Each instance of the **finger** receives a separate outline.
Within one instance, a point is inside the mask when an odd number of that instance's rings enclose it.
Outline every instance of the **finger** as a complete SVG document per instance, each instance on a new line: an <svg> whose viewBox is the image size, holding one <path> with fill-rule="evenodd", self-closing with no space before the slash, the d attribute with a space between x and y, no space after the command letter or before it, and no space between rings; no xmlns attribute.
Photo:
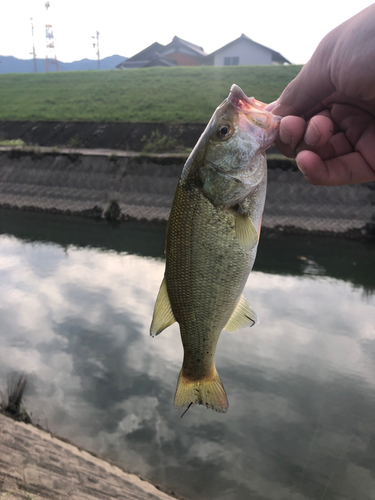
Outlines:
<svg viewBox="0 0 375 500"><path fill-rule="evenodd" d="M375 95L373 99L371 97L364 99L352 98L337 91L324 100L322 104L327 108L332 108L332 106L339 105L343 106L348 105L355 107L353 108L361 109L366 112L372 114L373 117L375 114ZM272 109L275 108L277 101L274 101Z"/></svg>
<svg viewBox="0 0 375 500"><path fill-rule="evenodd" d="M322 145L318 147L312 147L304 145L302 148L302 143L299 144L296 149L296 156L303 151L311 151L318 155L323 161L333 158L343 156L354 151L350 143L347 139L344 133L340 133L332 136L328 143Z"/></svg>
<svg viewBox="0 0 375 500"><path fill-rule="evenodd" d="M323 112L310 119L308 124L304 136L304 140L305 144L309 146L320 147L326 144L331 138L334 132L334 125L332 121L329 116L328 112Z"/></svg>
<svg viewBox="0 0 375 500"><path fill-rule="evenodd" d="M288 157L295 157L296 153L295 149L297 145L301 140L305 132L306 128L306 123L302 118L293 116L287 116L281 120L279 132L278 136L276 140L276 145L283 154Z"/></svg>
<svg viewBox="0 0 375 500"><path fill-rule="evenodd" d="M330 157L338 157L346 155L352 152L353 152L353 148L349 141L343 132L339 132L341 133L334 134L329 142L330 147L331 145L332 151L332 156Z"/></svg>
<svg viewBox="0 0 375 500"><path fill-rule="evenodd" d="M330 143L334 130L334 125L329 116L329 112L325 111L312 118L307 125L306 131L303 138L296 148L296 154L304 150L308 150L316 152L322 159L327 159L336 155Z"/></svg>
<svg viewBox="0 0 375 500"><path fill-rule="evenodd" d="M319 44L313 55L297 76L284 90L273 109L272 112L281 116L285 116L291 114L301 116L321 105L323 101L333 94L337 89L331 78L332 51L334 50L338 33L339 27L338 27L323 38Z"/></svg>
<svg viewBox="0 0 375 500"><path fill-rule="evenodd" d="M311 151L303 151L296 156L297 165L307 180L314 185L318 185L333 186L347 184L354 184L375 181L375 172L359 152L352 152L346 155L336 158L332 158L324 161L315 153Z"/></svg>
<svg viewBox="0 0 375 500"><path fill-rule="evenodd" d="M270 103L263 109L270 112L274 109L274 108L276 105L277 101L274 101Z"/></svg>
<svg viewBox="0 0 375 500"><path fill-rule="evenodd" d="M333 119L338 125L340 129L344 131L352 145L356 145L360 138L364 135L367 130L373 131L375 137L375 117L369 112L352 105L344 104L336 104L338 103L332 105L331 114Z"/></svg>
<svg viewBox="0 0 375 500"><path fill-rule="evenodd" d="M353 149L350 143L346 137L344 133L339 133L332 136L328 143L321 146L317 148L313 147L299 149L299 145L296 150L297 154L303 150L308 150L312 151L318 155L323 161L333 158L343 156L353 152Z"/></svg>
<svg viewBox="0 0 375 500"><path fill-rule="evenodd" d="M325 99L329 97L336 89L331 81L329 69L324 67L324 64L320 57L317 50L311 59L303 68L297 76L285 89L276 103L272 110L273 114L281 116L293 115L300 116L307 112L319 104Z"/></svg>

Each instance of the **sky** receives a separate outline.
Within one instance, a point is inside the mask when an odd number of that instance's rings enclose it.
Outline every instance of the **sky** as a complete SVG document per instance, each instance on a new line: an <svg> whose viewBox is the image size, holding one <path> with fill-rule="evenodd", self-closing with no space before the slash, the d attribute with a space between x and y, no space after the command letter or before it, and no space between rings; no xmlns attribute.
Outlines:
<svg viewBox="0 0 375 500"><path fill-rule="evenodd" d="M2 2L0 25L0 54L4 56L11 55L23 59L31 58L32 47L31 24L33 18L35 46L37 57L45 58L45 23L52 23L57 57L60 61L69 62L85 58L96 59L96 51L93 47L93 36L99 31L100 58L116 54L126 57L131 57L156 41L166 46L175 35L199 46L210 53L237 38L243 33L255 41L279 52L294 64L306 63L323 37L335 27L373 3L369 1L344 2L340 0L316 0L312 2L297 0L273 0L256 2L239 0L233 3L221 0L192 0L182 3L175 0L139 1L110 0L93 2L89 0L50 0L50 7L46 16L45 0L10 0Z"/></svg>

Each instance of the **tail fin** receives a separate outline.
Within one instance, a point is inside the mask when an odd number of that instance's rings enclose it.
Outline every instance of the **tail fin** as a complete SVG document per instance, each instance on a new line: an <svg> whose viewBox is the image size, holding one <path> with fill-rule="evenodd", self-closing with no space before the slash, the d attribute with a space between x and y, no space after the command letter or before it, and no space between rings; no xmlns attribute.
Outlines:
<svg viewBox="0 0 375 500"><path fill-rule="evenodd" d="M175 396L174 405L175 409L184 409L198 404L222 413L227 412L229 406L225 390L216 369L215 372L214 378L192 381L184 377L181 370L179 377Z"/></svg>

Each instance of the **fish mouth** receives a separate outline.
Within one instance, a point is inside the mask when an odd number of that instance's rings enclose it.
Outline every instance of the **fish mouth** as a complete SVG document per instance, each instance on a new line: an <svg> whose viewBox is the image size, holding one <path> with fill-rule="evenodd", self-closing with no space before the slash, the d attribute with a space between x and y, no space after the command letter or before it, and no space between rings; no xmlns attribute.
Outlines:
<svg viewBox="0 0 375 500"><path fill-rule="evenodd" d="M243 130L257 140L260 152L264 152L269 147L270 147L276 138L281 118L264 109L268 105L252 97L248 97L237 84L232 84L228 98L228 102L235 108L239 115L239 129Z"/></svg>

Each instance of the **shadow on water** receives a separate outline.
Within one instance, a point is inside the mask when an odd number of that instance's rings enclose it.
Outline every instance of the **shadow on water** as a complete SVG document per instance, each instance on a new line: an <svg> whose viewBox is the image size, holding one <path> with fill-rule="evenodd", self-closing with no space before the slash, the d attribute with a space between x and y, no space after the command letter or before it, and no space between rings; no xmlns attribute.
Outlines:
<svg viewBox="0 0 375 500"><path fill-rule="evenodd" d="M128 253L150 257L163 257L166 224L135 222L120 223L97 220L53 214L49 214L21 211L0 210L0 234L10 234L20 239L31 242L54 243L65 248L72 245L79 247L89 247Z"/></svg>
<svg viewBox="0 0 375 500"><path fill-rule="evenodd" d="M118 224L100 220L96 221L88 219L58 215L17 211L0 210L0 234L11 234L20 239L32 242L48 242L58 244L65 248L71 245L79 247L91 247L149 257L160 258L164 257L166 223L129 222ZM262 236L260 242L254 270L272 274L299 276L306 275L322 275L350 282L354 285L363 287L369 294L375 290L374 274L368 271L375 269L375 243L352 240L344 238L328 236L290 235L277 234L272 236Z"/></svg>

